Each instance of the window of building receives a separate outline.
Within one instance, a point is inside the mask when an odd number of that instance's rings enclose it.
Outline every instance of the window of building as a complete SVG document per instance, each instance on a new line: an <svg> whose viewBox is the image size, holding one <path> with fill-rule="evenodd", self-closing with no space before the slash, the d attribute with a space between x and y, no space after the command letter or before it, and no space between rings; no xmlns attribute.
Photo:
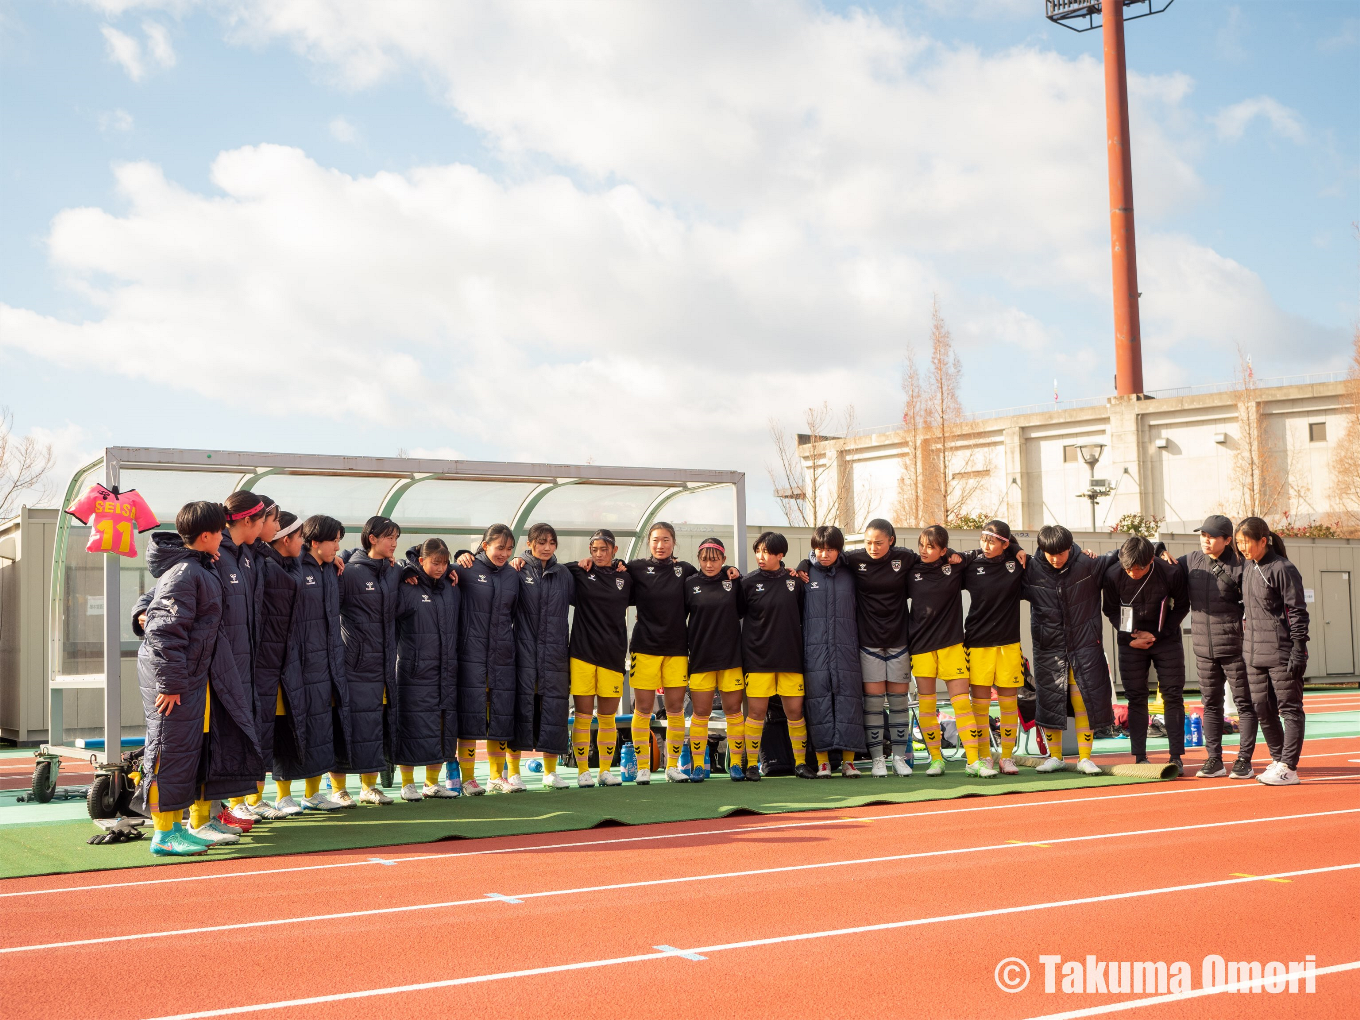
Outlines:
<svg viewBox="0 0 1360 1020"><path fill-rule="evenodd" d="M1325 442L1327 438L1325 421L1324 422L1310 423L1308 427L1309 439L1310 442Z"/></svg>
<svg viewBox="0 0 1360 1020"><path fill-rule="evenodd" d="M1079 459L1078 451L1076 445L1068 445L1063 447L1063 463L1076 463Z"/></svg>

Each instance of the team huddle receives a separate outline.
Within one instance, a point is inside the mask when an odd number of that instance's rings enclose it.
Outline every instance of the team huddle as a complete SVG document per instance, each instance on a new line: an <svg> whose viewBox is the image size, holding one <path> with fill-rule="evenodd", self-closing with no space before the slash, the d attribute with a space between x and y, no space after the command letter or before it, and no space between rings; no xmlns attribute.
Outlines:
<svg viewBox="0 0 1360 1020"><path fill-rule="evenodd" d="M435 537L397 553L401 528L386 516L369 518L353 553L339 555L343 524L322 514L302 520L263 496L239 490L222 503L194 502L179 510L175 532L153 532L145 556L156 583L132 612L148 737L137 801L154 819L154 855L191 855L237 839L257 821L392 802L378 782L385 768L399 768L403 801L525 791L521 754L539 754L544 788L566 789L558 759L574 755L577 787L620 786L617 711L627 682L638 785L652 782L651 721L660 691L665 715L664 780L673 784L708 780L709 723L717 697L723 714L729 779L759 782L769 699L778 697L798 778L853 777L866 757L873 777L913 775L912 684L928 778L946 773L939 699L943 685L970 777L1012 774L1026 667L1020 646L1021 600L1030 601L1035 719L1049 749L1037 772L1063 770L1062 738L1070 713L1077 736L1078 771L1100 773L1091 758L1093 730L1113 723L1113 685L1102 645L1102 614L1116 627L1133 757L1146 762L1149 668L1155 665L1165 706L1171 762L1181 769L1184 676L1181 624L1189 613L1203 701L1207 760L1197 776L1249 779L1258 721L1273 759L1259 780L1274 786L1297 783L1308 628L1301 578L1264 520L1210 517L1201 529L1201 551L1174 561L1140 537L1101 557L1076 548L1067 528L1046 526L1029 556L1001 520L985 524L977 550L953 551L944 527L923 528L913 549L900 546L890 521L870 521L862 549L848 550L838 527L815 528L810 559L789 568L786 537L766 531L753 544L757 568L742 576L717 537L700 543L697 566L675 559L675 529L658 521L647 533L648 557L622 562L612 532L595 531L586 560L560 563L552 525L533 524L519 553L510 527L493 524L473 550L454 552ZM1221 760L1224 690L1230 688L1241 719L1241 749L1230 772ZM474 777L479 741L490 765L486 789ZM999 707L999 749L994 754L990 716L994 698ZM262 795L271 772L279 795L272 805Z"/></svg>

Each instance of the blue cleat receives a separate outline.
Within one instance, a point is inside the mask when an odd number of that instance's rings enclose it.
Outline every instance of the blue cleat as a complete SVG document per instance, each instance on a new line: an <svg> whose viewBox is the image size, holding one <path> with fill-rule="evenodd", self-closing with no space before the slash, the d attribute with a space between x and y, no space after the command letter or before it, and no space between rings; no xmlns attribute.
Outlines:
<svg viewBox="0 0 1360 1020"><path fill-rule="evenodd" d="M729 767L728 772L729 776L732 781L745 781L746 775L743 767L739 764L734 764Z"/></svg>

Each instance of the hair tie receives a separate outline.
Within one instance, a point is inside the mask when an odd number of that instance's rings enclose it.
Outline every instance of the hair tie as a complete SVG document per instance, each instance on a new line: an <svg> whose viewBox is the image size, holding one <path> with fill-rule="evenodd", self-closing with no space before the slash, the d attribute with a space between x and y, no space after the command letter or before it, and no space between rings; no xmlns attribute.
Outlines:
<svg viewBox="0 0 1360 1020"><path fill-rule="evenodd" d="M303 523L300 517L287 526L280 529L275 535L271 542L275 542L287 537L301 528Z"/></svg>
<svg viewBox="0 0 1360 1020"><path fill-rule="evenodd" d="M713 549L725 553L725 547L719 542L711 540L707 540L699 546L698 552L702 552L706 549Z"/></svg>
<svg viewBox="0 0 1360 1020"><path fill-rule="evenodd" d="M223 509L229 522L237 521L248 518L260 512L264 507L264 503L261 501L248 510L235 513L230 512L224 505Z"/></svg>

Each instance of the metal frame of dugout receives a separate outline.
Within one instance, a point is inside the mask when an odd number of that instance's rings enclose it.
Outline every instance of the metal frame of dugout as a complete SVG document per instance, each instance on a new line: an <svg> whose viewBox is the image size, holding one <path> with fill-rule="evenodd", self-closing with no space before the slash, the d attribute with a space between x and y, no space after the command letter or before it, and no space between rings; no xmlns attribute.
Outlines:
<svg viewBox="0 0 1360 1020"><path fill-rule="evenodd" d="M629 559L644 549L648 528L676 497L731 485L735 565L746 570L745 480L743 472L586 465L568 465L151 448L110 447L97 459L77 470L68 487L62 507L70 506L82 489L95 482L122 489L137 488L162 520L161 529L173 528L173 514L190 499L224 499L232 490L251 489L268 479L270 492L289 490L277 502L302 516L326 511L350 528L377 513L394 518L410 535L477 535L497 520L508 522L518 539L535 516L553 520L552 504L567 494L586 497L570 527L554 524L561 536L586 537L602 524L614 531ZM122 736L123 661L130 651L135 664L137 641L123 640L123 575L141 567L143 560L84 552L79 523L62 513L53 555L50 629L48 742L42 745L33 788L39 800L51 799L61 756L91 761L97 772L89 797L91 817L113 817L127 792ZM103 690L102 740L85 747L65 744L65 692L72 690ZM83 564L87 575L102 568L102 595L74 593L72 556L101 556L103 565ZM67 634L79 620L77 603L83 598L88 617L97 616L94 600L102 599L102 636L73 643ZM452 511L460 492L492 519L437 513L446 498ZM423 505L435 511L403 513L402 503L421 493L424 485ZM588 523L583 517L605 504L628 511L603 515L604 519Z"/></svg>

